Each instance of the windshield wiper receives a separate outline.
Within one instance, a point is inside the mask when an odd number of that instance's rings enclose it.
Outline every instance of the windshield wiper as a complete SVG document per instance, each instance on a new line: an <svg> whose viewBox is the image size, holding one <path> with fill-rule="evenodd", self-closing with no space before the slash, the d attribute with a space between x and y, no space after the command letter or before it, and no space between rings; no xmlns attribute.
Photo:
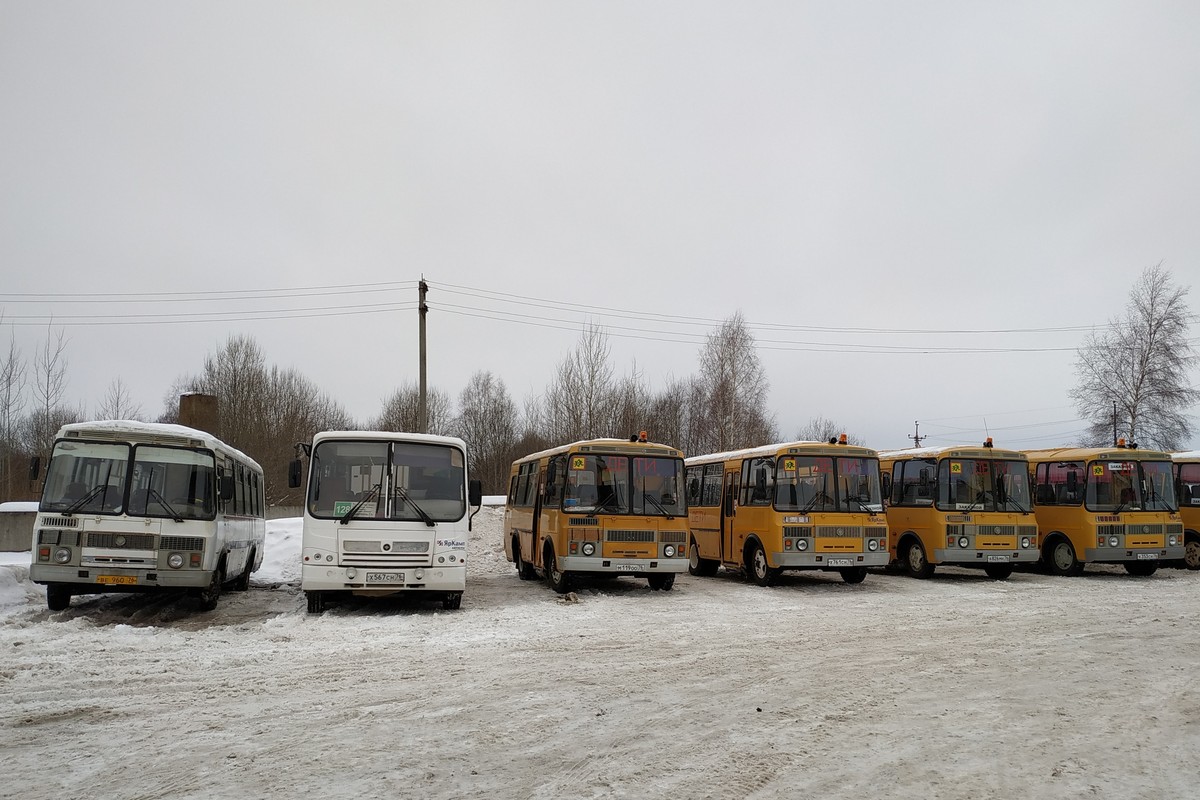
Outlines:
<svg viewBox="0 0 1200 800"><path fill-rule="evenodd" d="M377 483L353 506L340 518L340 524L345 525L354 517L364 504L374 497L380 489L381 484Z"/></svg>
<svg viewBox="0 0 1200 800"><path fill-rule="evenodd" d="M171 507L160 493L154 487L147 490L148 497L154 498L169 514L173 520L178 523L183 522L182 516Z"/></svg>
<svg viewBox="0 0 1200 800"><path fill-rule="evenodd" d="M421 520L428 526L433 528L436 524L434 521L415 501L410 498L402 487L396 485L395 491L398 496L412 506L416 510Z"/></svg>
<svg viewBox="0 0 1200 800"><path fill-rule="evenodd" d="M673 520L675 517L664 508L658 500L647 494L643 495L644 500L650 501L662 514L667 520Z"/></svg>
<svg viewBox="0 0 1200 800"><path fill-rule="evenodd" d="M86 505L97 497L106 487L106 485L97 485L81 498L75 501L60 513L65 516L70 516L80 510Z"/></svg>
<svg viewBox="0 0 1200 800"><path fill-rule="evenodd" d="M867 511L870 516L875 516L877 512L869 505L865 502L863 500L861 495L852 495L845 498L848 507L851 501L858 503L863 509Z"/></svg>

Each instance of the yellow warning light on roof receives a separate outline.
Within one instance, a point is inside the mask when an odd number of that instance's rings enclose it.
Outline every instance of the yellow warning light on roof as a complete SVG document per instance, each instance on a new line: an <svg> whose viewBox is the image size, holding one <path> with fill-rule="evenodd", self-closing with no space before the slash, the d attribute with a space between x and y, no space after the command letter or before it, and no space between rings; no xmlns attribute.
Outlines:
<svg viewBox="0 0 1200 800"><path fill-rule="evenodd" d="M847 445L847 434L841 433L838 439L838 445Z"/></svg>

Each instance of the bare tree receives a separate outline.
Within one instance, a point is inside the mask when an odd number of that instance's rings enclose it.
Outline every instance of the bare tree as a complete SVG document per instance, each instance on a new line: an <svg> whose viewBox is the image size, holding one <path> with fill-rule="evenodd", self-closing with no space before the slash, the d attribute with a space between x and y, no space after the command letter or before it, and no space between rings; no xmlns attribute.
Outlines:
<svg viewBox="0 0 1200 800"><path fill-rule="evenodd" d="M658 441L658 432L650 427L649 413L651 400L650 394L645 384L643 375L635 361L630 372L619 380L610 391L611 399L609 405L611 410L608 430L618 437L636 434L643 430L647 431L651 439Z"/></svg>
<svg viewBox="0 0 1200 800"><path fill-rule="evenodd" d="M127 387L121 378L117 377L110 384L108 390L99 407L96 418L102 420L139 420L143 417L141 405L134 402Z"/></svg>
<svg viewBox="0 0 1200 800"><path fill-rule="evenodd" d="M576 348L559 363L554 379L547 390L544 408L548 434L556 441L568 442L612 434L610 407L612 391L612 368L609 362L610 345L602 328L588 324L582 333Z"/></svg>
<svg viewBox="0 0 1200 800"><path fill-rule="evenodd" d="M810 441L827 442L831 439L837 439L842 433L846 433L846 429L833 420L820 416L813 418L796 433L796 441ZM847 443L852 445L865 446L864 441L858 436L851 434L847 434Z"/></svg>
<svg viewBox="0 0 1200 800"><path fill-rule="evenodd" d="M380 415L367 424L371 429L404 432L414 432L420 430L419 399L419 384L413 380L398 388L385 400ZM444 435L450 433L453 418L450 397L446 392L432 387L427 389L427 420L429 433Z"/></svg>
<svg viewBox="0 0 1200 800"><path fill-rule="evenodd" d="M45 342L35 354L33 391L35 406L26 426L27 441L32 454L48 457L61 420L75 421L80 414L75 410L64 411L60 408L67 385L66 370L67 366L66 351L67 340L62 328L55 334L52 327L48 327Z"/></svg>
<svg viewBox="0 0 1200 800"><path fill-rule="evenodd" d="M494 494L505 491L511 462L511 450L517 438L517 417L515 405L509 396L503 381L486 371L479 371L474 374L460 395L459 414L453 430L467 443L473 477L481 479L485 493Z"/></svg>
<svg viewBox="0 0 1200 800"><path fill-rule="evenodd" d="M1178 449L1194 430L1185 410L1200 400L1200 391L1192 387L1189 373L1200 359L1187 337L1191 317L1186 300L1189 289L1173 285L1171 273L1159 264L1145 270L1131 290L1123 317L1110 320L1106 328L1091 332L1078 352L1075 364L1077 382L1070 394L1081 417L1089 421L1085 444L1101 445L1111 442L1115 433L1141 445L1166 450Z"/></svg>
<svg viewBox="0 0 1200 800"><path fill-rule="evenodd" d="M20 428L26 401L24 391L26 379L24 359L16 345L15 332L10 332L10 344L7 352L0 362L0 451L2 459L3 480L0 484L0 500L13 499L23 482L17 476L17 470L26 463L21 451Z"/></svg>
<svg viewBox="0 0 1200 800"><path fill-rule="evenodd" d="M774 422L765 409L769 384L756 350L755 341L739 312L727 320L713 333L709 335L701 352L700 384L703 388L706 423L702 435L694 436L700 449L696 453L717 452L769 443L775 439Z"/></svg>

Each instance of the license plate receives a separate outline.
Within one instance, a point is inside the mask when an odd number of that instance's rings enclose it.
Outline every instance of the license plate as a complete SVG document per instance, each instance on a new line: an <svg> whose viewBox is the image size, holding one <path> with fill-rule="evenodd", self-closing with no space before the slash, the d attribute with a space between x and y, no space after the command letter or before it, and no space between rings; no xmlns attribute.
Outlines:
<svg viewBox="0 0 1200 800"><path fill-rule="evenodd" d="M853 566L854 562L853 559L847 558L831 558L826 560L827 566L836 567L848 567Z"/></svg>
<svg viewBox="0 0 1200 800"><path fill-rule="evenodd" d="M614 565L614 569L622 571L646 571L648 565L640 563L619 563Z"/></svg>
<svg viewBox="0 0 1200 800"><path fill-rule="evenodd" d="M1155 560L1159 557L1157 553L1138 553L1135 557L1139 560Z"/></svg>
<svg viewBox="0 0 1200 800"><path fill-rule="evenodd" d="M365 577L366 583L404 583L404 573L388 572L366 572Z"/></svg>
<svg viewBox="0 0 1200 800"><path fill-rule="evenodd" d="M96 583L110 585L137 585L137 576L98 575L96 578Z"/></svg>
<svg viewBox="0 0 1200 800"><path fill-rule="evenodd" d="M993 563L1004 563L1010 561L1010 557L1006 555L988 555L986 561Z"/></svg>

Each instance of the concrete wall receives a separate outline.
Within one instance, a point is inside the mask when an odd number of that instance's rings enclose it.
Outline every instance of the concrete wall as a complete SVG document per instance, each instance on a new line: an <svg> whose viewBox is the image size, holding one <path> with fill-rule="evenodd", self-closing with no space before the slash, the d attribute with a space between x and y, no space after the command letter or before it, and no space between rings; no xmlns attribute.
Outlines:
<svg viewBox="0 0 1200 800"><path fill-rule="evenodd" d="M33 525L36 517L36 512L5 512L0 514L0 551L31 551Z"/></svg>

